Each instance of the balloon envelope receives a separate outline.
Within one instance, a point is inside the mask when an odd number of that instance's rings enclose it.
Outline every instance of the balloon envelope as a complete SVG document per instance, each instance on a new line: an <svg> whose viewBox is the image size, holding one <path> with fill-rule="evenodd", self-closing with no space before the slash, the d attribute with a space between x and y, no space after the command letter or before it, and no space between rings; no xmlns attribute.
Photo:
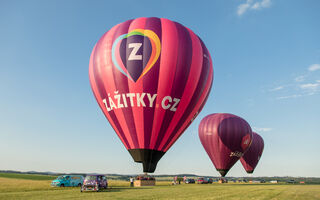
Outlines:
<svg viewBox="0 0 320 200"><path fill-rule="evenodd" d="M202 144L207 153L214 165L217 170L224 177L230 169L239 159L248 148L250 146L252 139L252 131L250 125L242 118L232 114L224 113L218 113L209 115L202 119L199 126L199 136Z"/></svg>
<svg viewBox="0 0 320 200"><path fill-rule="evenodd" d="M264 146L264 142L262 137L258 134L254 132L253 131L253 136L252 143L249 148L247 152L242 156L240 160L247 173L253 173L253 172L259 161L263 152Z"/></svg>
<svg viewBox="0 0 320 200"><path fill-rule="evenodd" d="M209 94L213 80L213 69L210 55L202 40L189 29L178 23L162 18L140 18L124 22L115 26L102 36L93 49L90 60L89 69L89 76L92 89L99 106L115 131L135 161L143 163L144 172L154 172L158 161L173 144L190 124L203 107Z"/></svg>

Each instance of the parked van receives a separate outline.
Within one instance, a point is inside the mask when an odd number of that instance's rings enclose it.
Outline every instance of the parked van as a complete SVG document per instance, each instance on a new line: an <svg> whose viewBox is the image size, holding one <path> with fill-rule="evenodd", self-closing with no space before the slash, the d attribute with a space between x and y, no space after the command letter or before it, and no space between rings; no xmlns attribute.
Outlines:
<svg viewBox="0 0 320 200"><path fill-rule="evenodd" d="M84 177L80 175L63 175L58 177L54 180L52 181L51 186L62 187L77 187L77 186L81 187L83 183Z"/></svg>
<svg viewBox="0 0 320 200"><path fill-rule="evenodd" d="M107 189L108 187L108 182L106 177L105 176L105 175L96 174L94 175L86 175L86 176L80 191L82 192L85 191L94 191L98 192L102 190L103 189Z"/></svg>

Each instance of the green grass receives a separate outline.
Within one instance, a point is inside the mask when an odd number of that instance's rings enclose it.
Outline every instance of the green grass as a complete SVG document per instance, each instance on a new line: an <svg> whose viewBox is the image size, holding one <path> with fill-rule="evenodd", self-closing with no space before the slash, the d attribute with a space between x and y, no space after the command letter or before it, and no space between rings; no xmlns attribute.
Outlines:
<svg viewBox="0 0 320 200"><path fill-rule="evenodd" d="M4 178L13 178L18 179L35 180L53 180L58 176L43 175L39 175L27 174L11 173L0 173L0 179L1 177Z"/></svg>
<svg viewBox="0 0 320 200"><path fill-rule="evenodd" d="M129 182L112 180L109 181L110 188L102 192L88 192L80 193L80 188L55 188L50 186L50 180L38 180L32 175L26 175L18 178L12 178L15 176L5 177L0 177L0 199L233 199L237 200L248 199L272 199L276 200L283 199L301 199L305 200L312 199L320 199L320 185L309 185L269 184L249 184L239 183L217 184L219 183L205 185L191 184L187 185L185 184L172 186L170 182L158 181L157 186L151 187L139 187L129 188ZM32 176L28 180L27 176Z"/></svg>

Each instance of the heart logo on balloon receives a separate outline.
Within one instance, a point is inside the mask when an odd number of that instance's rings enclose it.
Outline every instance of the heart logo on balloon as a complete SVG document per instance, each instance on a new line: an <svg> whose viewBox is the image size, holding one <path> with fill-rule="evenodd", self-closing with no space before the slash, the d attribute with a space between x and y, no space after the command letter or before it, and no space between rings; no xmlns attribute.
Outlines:
<svg viewBox="0 0 320 200"><path fill-rule="evenodd" d="M161 45L159 37L153 31L149 30L140 29L136 29L126 34L120 35L114 42L112 46L112 61L115 67L123 74L133 81L136 82L142 78L154 65L158 59L160 54L161 49Z"/></svg>
<svg viewBox="0 0 320 200"><path fill-rule="evenodd" d="M247 134L242 138L241 147L244 151L245 150L249 147L250 147L251 143L252 143L252 139L251 134Z"/></svg>

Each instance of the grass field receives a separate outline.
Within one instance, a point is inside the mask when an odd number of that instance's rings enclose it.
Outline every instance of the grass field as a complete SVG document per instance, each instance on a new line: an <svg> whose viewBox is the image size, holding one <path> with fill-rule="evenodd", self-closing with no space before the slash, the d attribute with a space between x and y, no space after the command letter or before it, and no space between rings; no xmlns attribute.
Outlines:
<svg viewBox="0 0 320 200"><path fill-rule="evenodd" d="M102 192L90 192L80 193L80 188L54 188L49 185L53 177L48 176L34 175L24 175L20 174L12 175L6 175L0 174L0 199L241 199L291 199L320 199L320 185L298 185L280 184L235 184L236 183L220 184L216 183L207 185L192 184L188 185L185 184L172 186L169 182L157 182L157 186L151 187L130 188L128 182L122 181L110 180L109 183L110 188Z"/></svg>

